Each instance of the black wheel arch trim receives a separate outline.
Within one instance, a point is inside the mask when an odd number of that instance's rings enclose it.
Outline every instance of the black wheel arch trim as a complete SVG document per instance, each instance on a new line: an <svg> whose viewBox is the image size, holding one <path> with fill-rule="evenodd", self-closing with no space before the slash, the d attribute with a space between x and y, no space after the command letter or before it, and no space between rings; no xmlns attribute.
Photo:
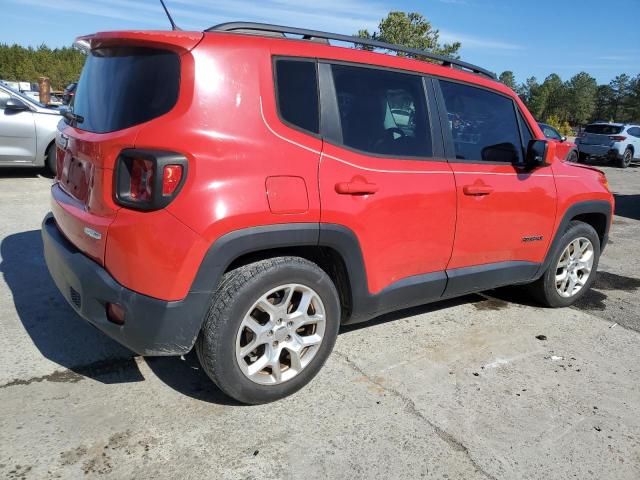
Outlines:
<svg viewBox="0 0 640 480"><path fill-rule="evenodd" d="M564 213L562 218L557 227L554 238L549 247L544 261L537 273L536 278L541 277L549 267L553 254L558 247L559 243L569 224L573 219L581 215L590 214L601 214L605 216L605 229L601 238L600 252L602 252L607 244L613 211L611 203L605 200L592 200L590 201L584 201L575 203L568 207Z"/></svg>

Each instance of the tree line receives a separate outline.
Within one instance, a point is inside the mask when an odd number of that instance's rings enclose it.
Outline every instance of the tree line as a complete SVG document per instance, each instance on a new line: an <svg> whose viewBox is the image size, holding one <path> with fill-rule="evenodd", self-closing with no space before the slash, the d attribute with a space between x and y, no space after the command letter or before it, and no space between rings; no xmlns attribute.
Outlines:
<svg viewBox="0 0 640 480"><path fill-rule="evenodd" d="M541 83L534 77L530 77L523 83L517 84L513 72L505 71L498 76L500 81L514 90L528 107L533 116L537 119L551 124L566 131L569 126L581 126L596 120L630 123L640 123L640 74L633 77L623 73L615 77L610 83L598 85L596 79L586 72L580 72L564 82L556 73L550 75Z"/></svg>
<svg viewBox="0 0 640 480"><path fill-rule="evenodd" d="M550 75L541 83L534 77L527 78L524 83L517 83L512 71L506 71L499 75L499 80L517 92L536 119L550 123L569 135L572 126L579 126L595 120L626 122L640 122L640 73L633 78L626 74L619 75L608 84L598 85L596 79L586 72L580 72L565 82L555 73ZM40 76L49 76L53 90L61 90L68 84L77 80L85 59L84 54L75 49L67 47L51 49L45 45L35 48L15 45L0 44L0 79L6 80L35 82ZM356 35L361 37L423 50L456 58L461 47L461 42L441 44L439 31L421 14L393 11L380 21L377 31L360 30Z"/></svg>
<svg viewBox="0 0 640 480"><path fill-rule="evenodd" d="M535 118L553 125L565 134L570 134L573 126L580 126L595 120L623 122L640 122L640 74L634 77L624 74L619 75L608 84L598 85L596 79L586 72L580 72L565 82L556 74L551 74L541 83L534 77L527 78L524 83L518 84L512 71L506 71L499 75L499 80L515 91L527 106ZM377 31L360 30L356 35L362 38L372 39L457 58L462 43L440 44L439 31L421 14L393 11L380 21Z"/></svg>
<svg viewBox="0 0 640 480"><path fill-rule="evenodd" d="M62 90L70 83L77 81L86 57L83 53L73 48L67 47L51 49L44 44L36 48L30 47L24 47L17 45L0 44L0 80L36 82L42 76L50 78L52 90Z"/></svg>

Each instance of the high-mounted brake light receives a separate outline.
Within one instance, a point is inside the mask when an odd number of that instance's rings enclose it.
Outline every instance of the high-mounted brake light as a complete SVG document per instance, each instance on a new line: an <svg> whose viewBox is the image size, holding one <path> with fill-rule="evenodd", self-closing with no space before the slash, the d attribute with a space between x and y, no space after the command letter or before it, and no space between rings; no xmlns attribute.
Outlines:
<svg viewBox="0 0 640 480"><path fill-rule="evenodd" d="M151 150L127 149L122 151L117 160L114 179L114 201L118 204L132 209L148 211L164 208L177 196L184 183L186 177L188 164L185 156L172 152Z"/></svg>
<svg viewBox="0 0 640 480"><path fill-rule="evenodd" d="M617 135L613 136L609 136L610 139L614 141L622 141L626 140L626 136L622 136Z"/></svg>

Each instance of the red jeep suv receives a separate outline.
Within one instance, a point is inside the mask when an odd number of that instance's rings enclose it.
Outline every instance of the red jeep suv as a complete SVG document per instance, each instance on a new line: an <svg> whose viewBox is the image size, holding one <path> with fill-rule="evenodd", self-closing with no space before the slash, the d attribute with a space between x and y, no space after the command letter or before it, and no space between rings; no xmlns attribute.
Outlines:
<svg viewBox="0 0 640 480"><path fill-rule="evenodd" d="M525 284L545 306L562 307L574 303L592 284L601 252L607 241L614 203L604 174L594 168L567 163L557 155L557 143L545 141L539 126L516 95L485 70L458 60L355 37L262 24L230 23L201 32L101 32L81 39L90 48L73 104L57 137L57 176L52 187L52 212L44 219L42 231L46 263L57 286L78 315L140 355L181 355L195 347L204 370L226 394L244 403L267 403L297 391L314 377L332 351L340 325L364 321L390 311L511 284ZM357 44L360 48L330 45L329 40ZM373 49L395 50L399 55L376 53Z"/></svg>

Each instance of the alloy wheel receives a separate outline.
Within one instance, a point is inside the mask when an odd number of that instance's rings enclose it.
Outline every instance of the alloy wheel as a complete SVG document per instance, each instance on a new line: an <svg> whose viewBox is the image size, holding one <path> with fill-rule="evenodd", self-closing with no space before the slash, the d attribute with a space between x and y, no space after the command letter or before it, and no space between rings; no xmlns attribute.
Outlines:
<svg viewBox="0 0 640 480"><path fill-rule="evenodd" d="M584 237L580 237L571 241L564 250L561 255L556 268L556 275L555 279L557 292L561 297L568 298L573 296L582 290L591 275L594 261L594 247L590 240Z"/></svg>
<svg viewBox="0 0 640 480"><path fill-rule="evenodd" d="M319 296L312 288L299 284L287 284L272 289L257 300L247 312L238 330L235 349L237 362L245 376L255 383L266 385L276 385L290 380L299 374L311 361L316 355L323 340L325 329L325 308Z"/></svg>

